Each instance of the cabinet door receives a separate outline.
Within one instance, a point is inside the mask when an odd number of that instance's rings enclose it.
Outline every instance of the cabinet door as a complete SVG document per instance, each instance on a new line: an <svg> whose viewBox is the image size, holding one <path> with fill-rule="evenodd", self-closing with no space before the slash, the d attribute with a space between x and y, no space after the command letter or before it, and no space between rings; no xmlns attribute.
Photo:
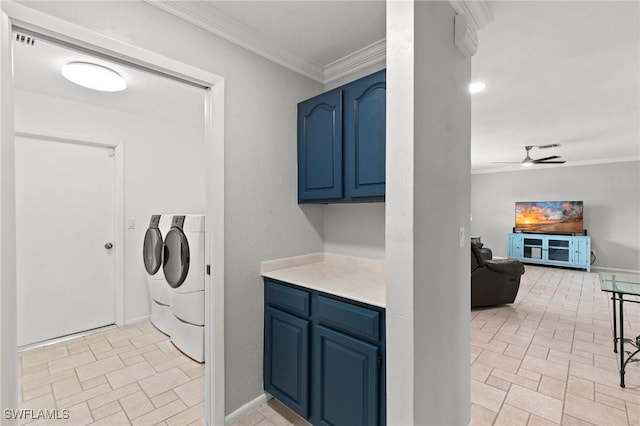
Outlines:
<svg viewBox="0 0 640 426"><path fill-rule="evenodd" d="M265 328L264 379L265 389L275 397L301 416L308 418L309 410L309 321L301 319L276 309L267 307L265 313Z"/></svg>
<svg viewBox="0 0 640 426"><path fill-rule="evenodd" d="M572 243L572 249L574 253L574 264L576 267L585 268L589 273L590 269L590 260L591 254L589 237L574 237Z"/></svg>
<svg viewBox="0 0 640 426"><path fill-rule="evenodd" d="M314 397L313 424L329 426L373 426L379 424L378 414L379 394L379 347L321 326L314 326L314 362L313 391Z"/></svg>
<svg viewBox="0 0 640 426"><path fill-rule="evenodd" d="M508 250L507 257L515 259L521 259L523 254L522 245L522 235L518 234L509 234L508 239Z"/></svg>
<svg viewBox="0 0 640 426"><path fill-rule="evenodd" d="M298 106L298 202L313 201L334 200L343 198L343 178L342 163L343 159L342 122L342 90L336 89L302 102Z"/></svg>
<svg viewBox="0 0 640 426"><path fill-rule="evenodd" d="M549 237L547 240L547 244L546 259L550 262L566 263L568 264L573 263L573 254L570 248L571 238L553 237Z"/></svg>
<svg viewBox="0 0 640 426"><path fill-rule="evenodd" d="M383 70L344 86L344 142L345 156L344 160L345 184L345 195L347 199L372 198L383 199L385 194L385 167L386 111L386 71Z"/></svg>
<svg viewBox="0 0 640 426"><path fill-rule="evenodd" d="M542 237L537 237L525 236L522 240L522 245L523 249L522 254L522 260L544 262L544 253L546 242L546 238L541 236Z"/></svg>

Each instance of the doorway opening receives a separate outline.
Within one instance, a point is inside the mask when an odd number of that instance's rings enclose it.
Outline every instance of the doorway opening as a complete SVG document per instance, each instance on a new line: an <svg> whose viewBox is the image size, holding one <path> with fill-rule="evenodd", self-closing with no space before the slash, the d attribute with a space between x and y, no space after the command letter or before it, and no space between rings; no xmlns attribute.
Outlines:
<svg viewBox="0 0 640 426"><path fill-rule="evenodd" d="M205 263L213 266L213 275L205 277L207 288L220 289L207 294L205 302L206 325L211 327L205 339L205 370L206 396L204 403L208 423L217 423L224 418L224 409L223 308L223 291L222 280L224 272L223 234L224 226L223 218L224 196L223 192L224 162L224 119L224 80L217 76L145 50L113 40L96 33L75 27L65 22L31 13L28 9L16 4L3 7L2 26L6 30L5 24L17 31L27 31L38 40L54 40L63 45L72 46L81 52L99 52L98 57L113 59L116 63L147 71L153 74L190 84L197 87L204 93L199 105L204 105L202 131L204 136L201 140L204 154L200 157L206 165L204 172L204 184L199 187L204 194L204 213L208 219L206 226L207 234ZM8 388L15 379L16 375L9 362L7 368L5 362L11 359L11 349L3 343L16 341L15 330L2 326L3 352L3 371L2 394L3 406L15 406ZM2 51L2 102L13 99L14 92L21 89L13 87L13 80L6 64L11 64L12 47L8 40L10 32L2 31L3 46L11 46ZM12 194L3 183L2 200L8 214L3 216L3 229L7 225L6 218L12 218L15 206L11 198ZM3 145L15 143L5 130L14 128L10 113L2 110ZM124 231L141 227L145 228L147 224L137 223L137 216L130 219L124 215L121 219ZM10 302L3 300L3 320L16 321L15 307L6 309ZM135 322L143 318L135 318L131 313L136 309L125 305L121 313L123 322ZM8 170L14 170L13 156L2 156L2 165ZM3 279L4 294L15 294L15 289L7 288ZM54 135L63 139L68 135ZM126 147L127 159L131 156ZM3 267L13 265L4 262ZM221 282L217 287L212 282ZM138 169L143 174L145 169ZM8 283L13 287L16 283ZM19 27L13 24L19 22Z"/></svg>

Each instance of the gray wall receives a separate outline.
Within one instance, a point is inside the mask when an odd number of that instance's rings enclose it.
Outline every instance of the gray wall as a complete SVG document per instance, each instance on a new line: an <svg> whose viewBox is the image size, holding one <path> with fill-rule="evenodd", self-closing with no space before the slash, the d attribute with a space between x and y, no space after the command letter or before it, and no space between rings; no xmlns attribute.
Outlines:
<svg viewBox="0 0 640 426"><path fill-rule="evenodd" d="M470 327L469 248L465 238L459 246L459 231L469 227L470 192L470 98L467 89L471 74L471 59L465 59L453 44L454 11L447 1L417 1L413 2L387 2L387 80L390 88L387 92L386 248L387 316L387 423L391 425L465 425L470 423Z"/></svg>
<svg viewBox="0 0 640 426"><path fill-rule="evenodd" d="M597 259L593 266L634 270L640 270L640 161L581 166L570 166L510 172L472 175L471 208L472 215L471 234L481 236L484 244L491 248L496 256L507 256L507 235L515 224L515 201L584 200L584 211L585 227L591 237L592 248L596 253Z"/></svg>
<svg viewBox="0 0 640 426"><path fill-rule="evenodd" d="M385 203L364 203L362 204L333 204L324 206L324 248L325 252L335 253L377 259L385 259Z"/></svg>
<svg viewBox="0 0 640 426"><path fill-rule="evenodd" d="M467 87L471 77L471 59L465 59L453 43L454 12L449 3L444 1L419 2L415 3L415 83L414 228L414 328L416 370L415 375L415 424L464 425L470 422L470 332L469 289L470 259L468 245L459 247L459 228L469 229L471 108Z"/></svg>
<svg viewBox="0 0 640 426"><path fill-rule="evenodd" d="M96 31L225 77L225 311L226 413L230 413L262 393L262 355L263 293L259 265L264 260L322 251L323 216L319 206L299 207L297 203L296 134L296 103L323 91L323 86L178 19L148 4L138 1L118 2L28 2L29 6Z"/></svg>

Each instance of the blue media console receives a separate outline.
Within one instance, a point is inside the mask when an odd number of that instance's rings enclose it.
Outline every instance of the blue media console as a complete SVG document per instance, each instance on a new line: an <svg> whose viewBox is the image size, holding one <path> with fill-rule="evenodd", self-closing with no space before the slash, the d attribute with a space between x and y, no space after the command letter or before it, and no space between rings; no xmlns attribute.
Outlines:
<svg viewBox="0 0 640 426"><path fill-rule="evenodd" d="M510 233L508 236L508 257L526 263L568 267L584 269L588 272L590 272L591 243L590 236L578 235L580 236L545 234L523 233Z"/></svg>

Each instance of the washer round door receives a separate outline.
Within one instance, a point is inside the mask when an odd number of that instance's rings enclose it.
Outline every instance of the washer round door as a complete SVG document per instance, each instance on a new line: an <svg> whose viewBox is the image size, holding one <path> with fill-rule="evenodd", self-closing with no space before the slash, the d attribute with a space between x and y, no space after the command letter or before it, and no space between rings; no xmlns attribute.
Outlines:
<svg viewBox="0 0 640 426"><path fill-rule="evenodd" d="M167 234L164 243L164 253L163 270L168 284L173 288L178 288L185 280L189 270L190 258L190 252L187 238L183 232L177 228L173 228Z"/></svg>
<svg viewBox="0 0 640 426"><path fill-rule="evenodd" d="M161 232L156 228L148 228L145 234L143 248L143 260L146 271L150 275L155 275L162 264L162 258L163 242Z"/></svg>

